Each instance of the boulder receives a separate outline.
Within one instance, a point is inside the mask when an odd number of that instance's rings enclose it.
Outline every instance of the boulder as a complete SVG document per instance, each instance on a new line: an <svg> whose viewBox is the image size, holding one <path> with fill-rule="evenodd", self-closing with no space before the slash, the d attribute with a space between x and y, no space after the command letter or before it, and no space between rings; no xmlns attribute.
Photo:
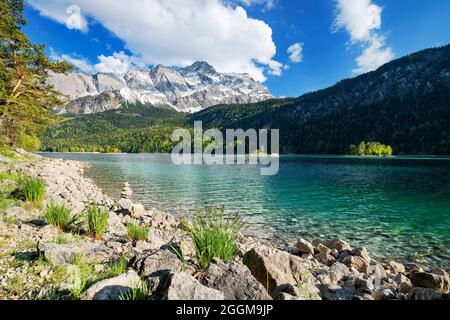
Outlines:
<svg viewBox="0 0 450 320"><path fill-rule="evenodd" d="M407 294L412 290L413 286L411 282L407 277L402 274L397 274L394 279L394 280L398 287L400 293L405 294Z"/></svg>
<svg viewBox="0 0 450 320"><path fill-rule="evenodd" d="M389 266L388 270L395 274L400 273L405 273L405 266L402 264L394 261L390 261L388 265Z"/></svg>
<svg viewBox="0 0 450 320"><path fill-rule="evenodd" d="M320 251L319 252L318 254L314 256L318 261L328 266L332 265L336 260L331 254L332 252L332 250L326 246L320 243L316 246L316 250Z"/></svg>
<svg viewBox="0 0 450 320"><path fill-rule="evenodd" d="M359 256L352 256L350 255L345 257L341 262L349 268L353 268L359 272L366 274L368 270L369 265L367 261L361 257Z"/></svg>
<svg viewBox="0 0 450 320"><path fill-rule="evenodd" d="M255 279L248 268L244 265L236 261L230 262L224 262L220 260L214 259L211 263L204 276L202 283L211 288L221 291L224 295L226 300L271 300L271 298L264 287Z"/></svg>
<svg viewBox="0 0 450 320"><path fill-rule="evenodd" d="M421 272L416 272L411 274L411 281L414 287L428 288L439 292L446 293L449 291L449 284L450 282L448 277L441 275L431 273Z"/></svg>
<svg viewBox="0 0 450 320"><path fill-rule="evenodd" d="M273 292L278 286L285 284L297 285L301 281L303 281L304 275L309 274L309 270L306 268L302 259L283 251L262 245L259 245L245 254L243 258L243 262L250 270L253 276L267 289L269 293Z"/></svg>
<svg viewBox="0 0 450 320"><path fill-rule="evenodd" d="M133 271L129 271L129 272L114 278L104 280L96 283L89 288L86 292L84 298L86 300L119 300L122 295L130 291L134 288L138 288L142 287L141 280L137 273Z"/></svg>
<svg viewBox="0 0 450 320"><path fill-rule="evenodd" d="M331 267L329 271L329 276L332 282L336 284L344 278L345 278L351 275L351 273L347 266L342 263L339 262L335 262Z"/></svg>
<svg viewBox="0 0 450 320"><path fill-rule="evenodd" d="M162 212L154 212L151 217L151 226L157 228L165 230L171 230L175 228L179 225L176 219L170 214Z"/></svg>
<svg viewBox="0 0 450 320"><path fill-rule="evenodd" d="M389 300L396 299L397 297L394 291L390 288L379 288L373 293L372 294L372 298L373 296L374 300Z"/></svg>
<svg viewBox="0 0 450 320"><path fill-rule="evenodd" d="M323 300L352 300L355 295L354 291L352 289L343 287L338 285L329 285L321 284L317 286L319 289Z"/></svg>
<svg viewBox="0 0 450 320"><path fill-rule="evenodd" d="M362 278L358 277L351 277L345 282L345 286L359 293L373 294L371 293L373 293L375 289L374 282L374 278L370 277L367 279Z"/></svg>
<svg viewBox="0 0 450 320"><path fill-rule="evenodd" d="M313 245L309 242L303 239L301 239L297 242L296 247L299 250L301 254L309 254L314 255L314 249Z"/></svg>
<svg viewBox="0 0 450 320"><path fill-rule="evenodd" d="M6 216L14 219L17 220L23 221L28 219L29 218L29 214L28 213L24 208L16 206L15 206L8 208L6 211Z"/></svg>
<svg viewBox="0 0 450 320"><path fill-rule="evenodd" d="M412 300L450 300L450 295L435 291L431 289L427 288L415 287L417 288L413 288L407 296L407 299Z"/></svg>
<svg viewBox="0 0 450 320"><path fill-rule="evenodd" d="M102 243L87 243L65 244L47 243L39 242L37 246L38 253L44 256L45 259L55 266L67 264L71 264L74 258L80 254L84 256L89 260L94 260L100 263L110 259L113 253L112 249Z"/></svg>
<svg viewBox="0 0 450 320"><path fill-rule="evenodd" d="M217 290L207 287L203 285L196 279L192 276L188 274L182 272L180 273L170 273L165 284L165 287L161 293L162 300L186 300L190 301L199 300L224 300L225 298L224 294Z"/></svg>
<svg viewBox="0 0 450 320"><path fill-rule="evenodd" d="M352 247L345 241L340 239L334 239L330 240L327 240L323 241L323 244L327 247L333 250L334 249L338 251L338 252L347 251L352 251Z"/></svg>
<svg viewBox="0 0 450 320"><path fill-rule="evenodd" d="M153 250L146 252L142 254L138 254L134 259L133 268L138 271L141 276L145 277L162 274L166 274L170 272L180 272L182 268L182 263L179 259L174 253L169 250L162 249L160 250Z"/></svg>
<svg viewBox="0 0 450 320"><path fill-rule="evenodd" d="M286 284L278 287L272 293L274 300L321 300L319 295L320 291L317 287L311 284L306 284L302 285L302 284L295 286L290 284Z"/></svg>
<svg viewBox="0 0 450 320"><path fill-rule="evenodd" d="M367 263L371 262L371 259L367 250L365 247L361 247L353 250L351 252L352 255L357 256L363 258Z"/></svg>
<svg viewBox="0 0 450 320"><path fill-rule="evenodd" d="M114 207L115 210L113 211L119 212L125 214L129 214L131 211L133 206L133 202L132 201L128 199L123 198L118 201L117 202Z"/></svg>
<svg viewBox="0 0 450 320"><path fill-rule="evenodd" d="M144 206L141 204L133 204L131 208L131 209L130 213L132 217L136 218L140 218L142 216L146 213Z"/></svg>

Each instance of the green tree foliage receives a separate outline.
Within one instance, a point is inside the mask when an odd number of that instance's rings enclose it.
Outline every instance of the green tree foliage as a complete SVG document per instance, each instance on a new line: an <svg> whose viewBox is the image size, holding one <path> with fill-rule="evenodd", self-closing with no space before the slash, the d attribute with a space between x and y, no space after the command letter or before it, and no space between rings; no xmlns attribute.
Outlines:
<svg viewBox="0 0 450 320"><path fill-rule="evenodd" d="M366 156L390 156L393 154L393 150L391 146L387 146L378 142L370 142L366 144L365 142L361 142L358 146L352 145L348 148L351 155Z"/></svg>
<svg viewBox="0 0 450 320"><path fill-rule="evenodd" d="M60 62L54 63L49 61L45 55L44 46L33 44L21 29L27 24L23 14L24 6L24 0L2 0L0 4L0 119L1 139L11 146L16 146L19 141L19 136L27 136L36 137L40 135L46 126L53 118L48 111L48 107L56 106L61 103L56 92L45 83L49 70L63 72L68 69L68 64Z"/></svg>

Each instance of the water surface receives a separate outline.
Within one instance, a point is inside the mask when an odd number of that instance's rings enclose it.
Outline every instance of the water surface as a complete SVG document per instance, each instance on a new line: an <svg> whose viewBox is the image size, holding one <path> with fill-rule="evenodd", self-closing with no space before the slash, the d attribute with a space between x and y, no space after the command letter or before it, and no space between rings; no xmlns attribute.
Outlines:
<svg viewBox="0 0 450 320"><path fill-rule="evenodd" d="M128 181L134 191L133 198L148 207L153 207L172 212L195 212L199 207L224 205L228 211L237 211L255 228L274 235L289 238L339 237L358 245L364 245L376 256L399 259L404 262L415 262L449 267L450 257L450 159L432 158L399 158L385 159L321 156L281 156L280 161L280 173L274 176L261 176L259 166L176 166L170 162L170 155L150 154L110 155L92 154L47 154L45 156L85 161L94 165L86 173L111 196L118 197L124 182Z"/></svg>

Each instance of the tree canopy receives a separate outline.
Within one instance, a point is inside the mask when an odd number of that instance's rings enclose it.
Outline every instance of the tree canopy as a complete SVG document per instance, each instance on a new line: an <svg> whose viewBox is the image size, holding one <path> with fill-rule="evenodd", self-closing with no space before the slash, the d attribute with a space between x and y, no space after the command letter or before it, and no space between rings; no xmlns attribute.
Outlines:
<svg viewBox="0 0 450 320"><path fill-rule="evenodd" d="M62 103L58 93L45 82L49 71L64 72L70 68L66 62L52 62L46 57L44 45L32 43L21 29L27 24L23 14L24 6L24 0L1 0L0 6L0 131L2 143L9 146L21 145L33 149L38 148L38 137L43 131L48 123L55 119L49 112L50 107L58 106Z"/></svg>

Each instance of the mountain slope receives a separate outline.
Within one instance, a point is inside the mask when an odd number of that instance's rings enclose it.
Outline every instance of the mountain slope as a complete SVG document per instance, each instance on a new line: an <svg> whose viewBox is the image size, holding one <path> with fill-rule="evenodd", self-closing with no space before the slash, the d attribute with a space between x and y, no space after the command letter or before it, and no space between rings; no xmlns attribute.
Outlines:
<svg viewBox="0 0 450 320"><path fill-rule="evenodd" d="M73 71L66 75L51 73L47 82L52 85L67 98L65 112L71 114L88 114L117 109L125 102L159 106L163 105L172 107L178 111L185 112L195 112L217 104L259 102L272 97L266 88L246 74L224 74L218 72L206 62L197 62L192 65L182 69L174 69L159 65L152 69L142 68L130 71L124 75L110 74L103 74L89 75L79 71Z"/></svg>
<svg viewBox="0 0 450 320"><path fill-rule="evenodd" d="M363 141L380 141L392 145L397 153L424 154L450 154L450 45L444 47L425 50L391 62L372 72L355 78L342 81L332 87L305 95L300 98L265 102L246 106L217 106L192 115L190 123L196 120L203 120L206 127L210 125L222 128L280 128L280 146L283 152L292 153L344 153L349 145ZM248 116L248 109L256 111ZM269 103L273 108L264 108Z"/></svg>
<svg viewBox="0 0 450 320"><path fill-rule="evenodd" d="M175 121L167 120L163 126L177 126L181 124L190 128L194 121L203 121L203 128L271 128L280 129L280 148L282 153L323 153L340 154L345 153L348 146L363 141L378 141L393 146L395 154L427 154L450 155L450 46L425 50L391 62L373 72L340 82L334 86L296 98L288 99L273 99L257 103L226 105L218 105L188 116L183 115ZM68 136L59 140L47 139L45 145L50 148L57 140L60 145L70 146ZM145 130L134 124L123 130ZM78 131L78 137L90 136L88 131ZM86 122L91 116L87 116L81 120L76 121ZM71 143L76 143L76 136L72 135ZM72 126L72 120L63 125ZM110 139L108 143L114 145L115 141ZM120 116L116 122L121 123Z"/></svg>

